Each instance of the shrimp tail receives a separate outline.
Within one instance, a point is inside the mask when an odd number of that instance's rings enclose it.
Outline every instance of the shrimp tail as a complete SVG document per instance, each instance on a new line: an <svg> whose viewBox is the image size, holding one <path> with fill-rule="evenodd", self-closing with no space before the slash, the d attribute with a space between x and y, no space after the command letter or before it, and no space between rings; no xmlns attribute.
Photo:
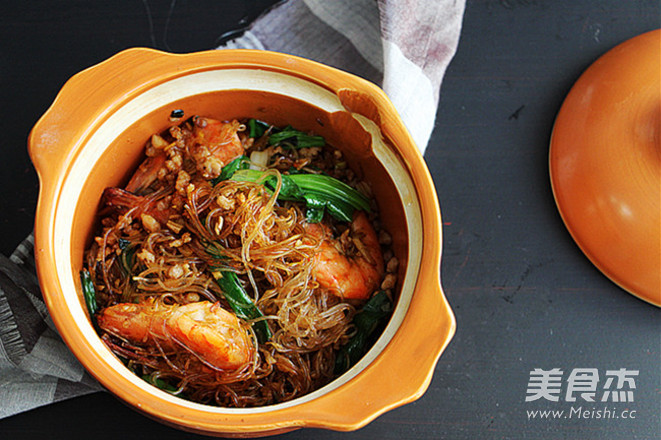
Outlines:
<svg viewBox="0 0 661 440"><path fill-rule="evenodd" d="M162 225L166 224L169 218L170 213L168 208L159 208L156 202L158 198L153 195L159 196L162 195L160 192L154 193L148 197L136 195L120 188L111 187L105 189L102 198L106 206L123 214L130 210L134 209L133 218L139 218L146 214Z"/></svg>
<svg viewBox="0 0 661 440"><path fill-rule="evenodd" d="M163 152L154 156L148 157L143 161L126 186L125 189L131 193L140 194L152 184L158 177L158 173L163 167L166 161L166 153Z"/></svg>

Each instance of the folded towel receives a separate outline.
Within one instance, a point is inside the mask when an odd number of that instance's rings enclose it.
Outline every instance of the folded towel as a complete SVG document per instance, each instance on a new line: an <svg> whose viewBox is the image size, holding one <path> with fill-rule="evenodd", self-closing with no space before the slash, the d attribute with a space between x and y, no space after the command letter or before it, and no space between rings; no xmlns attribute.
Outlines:
<svg viewBox="0 0 661 440"><path fill-rule="evenodd" d="M287 1L256 21L241 37L227 43L219 48L247 48L271 50L300 56L327 64L363 77L381 86L394 104L420 150L424 153L433 129L443 75L456 49L461 28L464 6L464 0L337 0L331 2L322 0Z"/></svg>
<svg viewBox="0 0 661 440"><path fill-rule="evenodd" d="M332 2L320 0L291 0L279 4L256 20L241 36L225 43L217 49L236 48L263 49L289 53L321 62L361 76L380 85L393 102L423 154L433 129L441 82L446 68L455 52L460 32L465 0L336 0ZM0 418L68 398L102 390L101 386L84 370L59 337L42 299L34 267L33 250L33 236L28 236L8 259L0 254L0 403Z"/></svg>

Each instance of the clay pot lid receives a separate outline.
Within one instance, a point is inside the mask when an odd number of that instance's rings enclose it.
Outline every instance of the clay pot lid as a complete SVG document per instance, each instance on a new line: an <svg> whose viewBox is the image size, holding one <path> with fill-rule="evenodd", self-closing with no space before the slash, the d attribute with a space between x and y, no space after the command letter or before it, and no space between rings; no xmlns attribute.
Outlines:
<svg viewBox="0 0 661 440"><path fill-rule="evenodd" d="M563 104L555 122L550 147L550 174L554 196L562 218L575 241L596 267L624 290L650 303L661 307L661 30L656 30L635 37L613 48L590 66L574 85Z"/></svg>

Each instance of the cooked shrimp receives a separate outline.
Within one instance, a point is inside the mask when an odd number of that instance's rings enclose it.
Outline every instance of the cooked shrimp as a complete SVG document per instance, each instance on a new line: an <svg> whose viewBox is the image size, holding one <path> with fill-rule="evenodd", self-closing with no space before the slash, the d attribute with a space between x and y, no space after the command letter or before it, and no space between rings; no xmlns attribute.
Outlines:
<svg viewBox="0 0 661 440"><path fill-rule="evenodd" d="M153 344L156 340L164 349L171 349L174 345L167 335L165 325L168 309L164 307L160 307L155 303L122 303L103 309L96 318L100 328L110 333L123 338L133 343L144 345Z"/></svg>
<svg viewBox="0 0 661 440"><path fill-rule="evenodd" d="M106 188L102 197L106 205L114 208L123 213L135 208L132 217L141 219L146 229L152 231L158 227L158 224L165 225L172 214L171 210L167 204L159 203L159 199L163 196L167 194L167 190L153 193L148 196L138 196L128 191L117 188Z"/></svg>
<svg viewBox="0 0 661 440"><path fill-rule="evenodd" d="M224 370L234 370L245 366L253 356L253 347L247 333L235 315L208 301L202 301L181 305L166 305L155 302L147 302L136 304L119 304L103 309L96 318L100 328L114 335L140 345L158 345L167 351L181 345L195 355L204 363L212 368Z"/></svg>
<svg viewBox="0 0 661 440"><path fill-rule="evenodd" d="M320 223L308 225L307 230L314 236L322 239L318 252L314 258L314 272L318 283L336 295L348 299L368 299L380 284L384 271L384 264L383 257L377 236L365 213L361 211L357 211L351 224L350 231L351 241L356 250L355 255L348 255L341 244L337 239L333 239L328 227Z"/></svg>
<svg viewBox="0 0 661 440"><path fill-rule="evenodd" d="M244 153L244 147L239 138L237 133L239 129L240 125L236 120L229 122L223 122L209 118L199 117L193 117L194 126L193 131L195 144L191 150L191 154L195 160L197 168L205 178L209 179L217 177L220 173L222 168L234 159L240 156Z"/></svg>
<svg viewBox="0 0 661 440"><path fill-rule="evenodd" d="M154 156L148 157L142 162L125 187L126 191L137 194L141 193L151 185L158 177L159 171L164 167L166 160L166 153L163 152Z"/></svg>

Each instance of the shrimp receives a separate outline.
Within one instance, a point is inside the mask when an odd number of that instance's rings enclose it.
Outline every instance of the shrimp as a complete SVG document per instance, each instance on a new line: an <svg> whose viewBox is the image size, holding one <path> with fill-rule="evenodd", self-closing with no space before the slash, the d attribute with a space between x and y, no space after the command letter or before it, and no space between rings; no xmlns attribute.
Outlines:
<svg viewBox="0 0 661 440"><path fill-rule="evenodd" d="M205 178L210 179L217 177L224 166L244 153L244 147L237 134L240 124L235 120L231 122L223 122L213 119L196 116L192 118L193 126L192 138L190 134L178 136L179 142L190 145L191 153L197 168ZM159 173L169 167L180 168L181 161L179 156L177 165L168 164L168 152L170 145L158 135L152 137L151 144L158 153L148 157L143 161L129 181L125 188L127 191L137 194L141 194L155 181L159 178Z"/></svg>
<svg viewBox="0 0 661 440"><path fill-rule="evenodd" d="M146 189L158 178L158 174L161 169L164 168L167 157L165 152L149 157L148 157L142 162L125 187L126 191L137 194L141 193Z"/></svg>
<svg viewBox="0 0 661 440"><path fill-rule="evenodd" d="M103 309L97 316L97 321L100 328L114 335L139 345L153 346L157 345L166 350L171 350L179 346L186 348L208 366L219 370L236 370L248 364L253 355L253 348L248 335L236 316L220 307L218 303L203 301L180 305L167 305L151 301L136 304L130 303L122 303Z"/></svg>
<svg viewBox="0 0 661 440"><path fill-rule="evenodd" d="M240 124L235 120L228 122L223 122L212 119L197 116L193 118L194 126L193 130L194 138L194 145L191 150L191 154L196 163L197 170L206 178L211 179L217 177L220 173L222 168L234 159L242 155L245 150L243 145L237 134Z"/></svg>
<svg viewBox="0 0 661 440"><path fill-rule="evenodd" d="M309 233L322 240L313 262L313 271L320 286L345 299L368 299L380 283L384 273L384 260L376 233L364 212L358 211L354 216L350 228L351 242L357 251L352 257L346 254L339 240L333 239L328 227L320 223L308 224L306 228Z"/></svg>
<svg viewBox="0 0 661 440"><path fill-rule="evenodd" d="M161 225L166 225L172 213L172 211L168 205L164 203L159 203L159 197L166 195L167 191L161 191L153 193L148 196L138 196L128 191L117 188L110 187L105 189L102 198L107 206L114 208L123 213L133 209L136 209L133 213L134 218L140 218L146 229L153 232L159 229Z"/></svg>

